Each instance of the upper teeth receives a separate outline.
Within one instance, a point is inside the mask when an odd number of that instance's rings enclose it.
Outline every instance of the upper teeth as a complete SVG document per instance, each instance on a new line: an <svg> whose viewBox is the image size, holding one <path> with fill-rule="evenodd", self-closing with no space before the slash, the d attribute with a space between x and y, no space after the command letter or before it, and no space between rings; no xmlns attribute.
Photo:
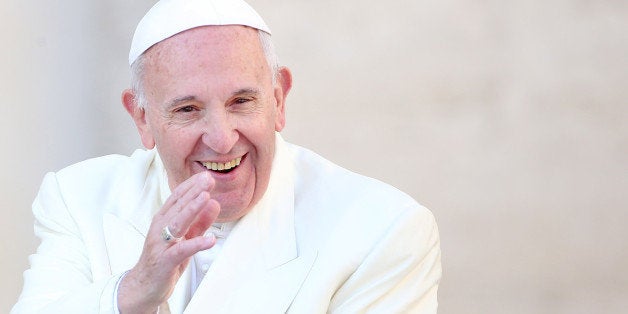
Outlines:
<svg viewBox="0 0 628 314"><path fill-rule="evenodd" d="M242 157L238 157L233 160L226 163L212 162L202 162L203 166L210 170L228 170L237 166L240 164Z"/></svg>

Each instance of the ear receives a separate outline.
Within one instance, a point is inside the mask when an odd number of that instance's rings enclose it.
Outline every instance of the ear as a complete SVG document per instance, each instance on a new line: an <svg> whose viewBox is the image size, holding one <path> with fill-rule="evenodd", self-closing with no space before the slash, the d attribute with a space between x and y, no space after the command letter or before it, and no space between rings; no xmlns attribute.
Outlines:
<svg viewBox="0 0 628 314"><path fill-rule="evenodd" d="M292 75L290 71L287 67L280 67L278 71L277 82L274 88L275 97L276 101L276 107L275 130L279 133L285 126L286 120L285 115L286 99L289 92L292 86Z"/></svg>
<svg viewBox="0 0 628 314"><path fill-rule="evenodd" d="M130 89L125 89L122 94L122 102L126 110L129 114L133 120L137 128L143 144L147 149L151 149L155 147L155 141L153 136L147 123L145 109L140 107L136 100L134 92Z"/></svg>

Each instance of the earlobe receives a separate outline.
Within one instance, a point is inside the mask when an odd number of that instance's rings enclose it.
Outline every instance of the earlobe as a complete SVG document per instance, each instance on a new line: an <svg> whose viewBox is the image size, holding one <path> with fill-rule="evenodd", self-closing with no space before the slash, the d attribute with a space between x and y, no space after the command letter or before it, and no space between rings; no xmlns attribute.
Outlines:
<svg viewBox="0 0 628 314"><path fill-rule="evenodd" d="M142 143L147 149L151 149L155 147L155 142L151 132L150 132L146 118L146 114L144 108L141 108L137 102L134 92L129 89L125 89L122 94L122 102L126 110L129 114L133 120L136 126L141 139Z"/></svg>
<svg viewBox="0 0 628 314"><path fill-rule="evenodd" d="M286 99L289 92L292 86L292 75L290 70L286 67L281 67L278 71L277 78L277 82L275 88L275 97L277 105L276 112L275 131L280 132L285 126L286 120L285 115Z"/></svg>

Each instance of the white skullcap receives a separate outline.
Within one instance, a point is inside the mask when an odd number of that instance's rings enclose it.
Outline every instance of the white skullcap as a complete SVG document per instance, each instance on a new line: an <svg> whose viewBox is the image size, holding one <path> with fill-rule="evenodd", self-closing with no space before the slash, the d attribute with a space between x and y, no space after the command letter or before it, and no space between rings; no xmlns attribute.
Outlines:
<svg viewBox="0 0 628 314"><path fill-rule="evenodd" d="M156 3L140 21L134 34L129 55L129 66L133 63L141 54L154 45L176 34L199 26L218 25L243 25L264 31L270 34L270 30L261 17L252 7L242 0L163 0Z"/></svg>

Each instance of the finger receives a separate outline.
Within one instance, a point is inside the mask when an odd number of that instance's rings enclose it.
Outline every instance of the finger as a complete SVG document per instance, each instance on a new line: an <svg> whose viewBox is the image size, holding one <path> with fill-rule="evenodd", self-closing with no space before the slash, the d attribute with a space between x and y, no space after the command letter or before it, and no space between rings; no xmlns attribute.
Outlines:
<svg viewBox="0 0 628 314"><path fill-rule="evenodd" d="M202 172L194 175L186 180L174 189L174 190L158 213L163 216L170 212L179 212L183 206L195 198L201 191L211 191L215 183L210 174L206 172Z"/></svg>
<svg viewBox="0 0 628 314"><path fill-rule="evenodd" d="M180 185L181 189L178 186L173 193L168 199L162 209L164 210L162 214L165 216L168 215L173 215L181 211L184 206L198 196L199 193L203 191L212 191L214 184L214 180L206 171L193 176Z"/></svg>
<svg viewBox="0 0 628 314"><path fill-rule="evenodd" d="M211 233L207 236L202 236L178 242L170 247L165 251L162 259L164 263L163 265L165 269L174 269L199 251L206 250L214 246L216 242L216 237Z"/></svg>
<svg viewBox="0 0 628 314"><path fill-rule="evenodd" d="M198 219L199 214L208 206L210 200L210 196L208 192L203 191L194 199L186 204L184 208L175 216L171 217L169 223L170 229L173 233L176 232L176 238L187 234L190 227L193 222Z"/></svg>
<svg viewBox="0 0 628 314"><path fill-rule="evenodd" d="M164 221L162 222L158 222L158 224L167 225L173 236L180 237L186 234L189 226L198 212L204 205L203 203L209 200L209 190L213 189L214 182L210 175L205 176L196 176L194 179L196 180L195 184L188 189L185 194L178 199L170 208L164 210L164 212L156 219Z"/></svg>
<svg viewBox="0 0 628 314"><path fill-rule="evenodd" d="M200 210L195 219L190 226L187 233L186 233L185 237L189 239L195 237L203 235L211 226L214 222L218 216L220 212L220 205L215 199L211 199L206 203L204 208Z"/></svg>
<svg viewBox="0 0 628 314"><path fill-rule="evenodd" d="M177 186L172 192L170 196L169 196L159 212L156 214L162 214L166 212L169 208L173 206L175 202L190 190L194 185L194 176L189 178Z"/></svg>

